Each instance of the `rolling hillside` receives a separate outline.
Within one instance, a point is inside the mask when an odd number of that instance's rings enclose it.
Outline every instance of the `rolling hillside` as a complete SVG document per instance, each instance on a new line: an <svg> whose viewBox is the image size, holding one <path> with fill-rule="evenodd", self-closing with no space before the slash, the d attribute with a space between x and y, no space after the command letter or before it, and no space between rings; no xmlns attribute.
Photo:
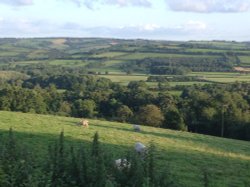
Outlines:
<svg viewBox="0 0 250 187"><path fill-rule="evenodd" d="M92 141L93 136L96 131L99 133L102 145L108 150L113 153L115 158L121 158L129 150L133 149L135 142L141 142L147 145L152 141L155 143L157 152L156 155L158 167L169 167L173 174L178 178L180 183L184 186L196 187L203 186L202 181L202 170L207 169L211 180L211 186L233 186L237 187L250 185L250 146L249 142L214 137L184 132L180 132L149 127L143 127L140 133L133 131L131 125L97 120L90 120L90 127L87 129L75 125L80 119L65 117L52 116L18 113L0 111L0 139L7 134L9 128L12 127L18 140L31 147L37 155L38 159L47 152L49 144L57 139L60 132L63 130L67 142L76 144L82 141L89 143Z"/></svg>

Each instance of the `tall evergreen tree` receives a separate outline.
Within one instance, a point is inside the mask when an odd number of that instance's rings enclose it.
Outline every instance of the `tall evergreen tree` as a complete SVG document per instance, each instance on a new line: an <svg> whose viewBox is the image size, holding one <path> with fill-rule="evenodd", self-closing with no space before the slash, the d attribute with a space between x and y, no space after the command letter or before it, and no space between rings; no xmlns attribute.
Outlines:
<svg viewBox="0 0 250 187"><path fill-rule="evenodd" d="M61 187L65 186L66 177L65 168L66 162L66 158L64 144L64 134L65 133L61 132L58 143L55 144L52 155L51 159L51 163L52 175L51 182L53 187Z"/></svg>
<svg viewBox="0 0 250 187"><path fill-rule="evenodd" d="M91 155L94 157L98 157L100 155L100 151L99 138L98 132L96 132L94 136L92 146L92 150Z"/></svg>
<svg viewBox="0 0 250 187"><path fill-rule="evenodd" d="M100 148L99 137L98 133L96 132L94 136L94 137L92 145L92 154L93 170L93 175L95 175L95 181L93 181L94 187L96 187L105 186L106 182L106 171L104 161L103 154Z"/></svg>
<svg viewBox="0 0 250 187"><path fill-rule="evenodd" d="M78 182L79 186L85 186L87 184L88 180L88 173L87 158L86 153L83 146L80 146L78 153L78 157L77 161L78 165L78 170L79 170L77 182Z"/></svg>

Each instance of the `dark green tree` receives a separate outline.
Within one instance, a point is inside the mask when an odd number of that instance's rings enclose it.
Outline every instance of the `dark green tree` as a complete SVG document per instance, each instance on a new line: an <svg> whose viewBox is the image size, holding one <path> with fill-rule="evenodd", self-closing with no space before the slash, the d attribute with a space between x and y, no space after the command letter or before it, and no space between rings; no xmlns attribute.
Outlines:
<svg viewBox="0 0 250 187"><path fill-rule="evenodd" d="M130 121L133 116L133 112L129 107L125 105L122 105L117 109L116 114L118 121L122 122L126 122Z"/></svg>
<svg viewBox="0 0 250 187"><path fill-rule="evenodd" d="M96 105L95 101L89 99L85 100L83 100L79 99L74 102L74 112L77 117L88 117L90 118L95 116L96 112Z"/></svg>
<svg viewBox="0 0 250 187"><path fill-rule="evenodd" d="M159 127L161 126L164 119L164 117L160 109L155 105L149 104L151 105L148 105L140 107L138 112L136 113L135 118L136 122L139 124L141 124L149 126Z"/></svg>
<svg viewBox="0 0 250 187"><path fill-rule="evenodd" d="M60 134L59 140L50 151L52 151L48 154L50 154L50 159L51 177L51 185L55 187L63 186L67 186L66 165L67 161L65 151L64 138L64 134L63 130Z"/></svg>
<svg viewBox="0 0 250 187"><path fill-rule="evenodd" d="M93 139L91 155L92 161L91 176L91 180L94 187L105 186L106 182L106 170L104 160L103 153L100 147L99 138L99 136L97 132L96 132Z"/></svg>
<svg viewBox="0 0 250 187"><path fill-rule="evenodd" d="M186 131L187 129L186 125L185 124L182 116L178 110L177 108L172 108L168 110L165 114L165 119L163 123L163 127L166 128L168 128L176 130Z"/></svg>

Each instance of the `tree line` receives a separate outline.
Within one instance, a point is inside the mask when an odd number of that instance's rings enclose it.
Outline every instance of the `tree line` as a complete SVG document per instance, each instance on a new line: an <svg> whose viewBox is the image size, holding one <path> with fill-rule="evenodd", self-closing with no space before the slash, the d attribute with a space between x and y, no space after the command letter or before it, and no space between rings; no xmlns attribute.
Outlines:
<svg viewBox="0 0 250 187"><path fill-rule="evenodd" d="M126 72L130 71L135 72L141 72L148 73L156 75L183 75L192 72L192 71L197 72L230 72L234 71L232 67L236 64L240 64L240 60L237 56L229 54L225 54L218 56L199 56L195 57L191 56L175 57L174 55L170 58L147 58L130 61L122 64L120 66L121 69Z"/></svg>
<svg viewBox="0 0 250 187"><path fill-rule="evenodd" d="M51 114L78 117L95 118L103 118L116 121L133 123L158 127L174 129L239 139L250 140L250 119L249 115L250 107L250 100L249 96L250 84L246 83L222 84L210 84L202 86L195 85L184 89L180 97L173 96L166 91L152 92L143 81L132 81L126 86L124 86L114 83L107 79L94 76L81 76L69 74L64 75L42 76L32 77L21 82L18 80L8 83L2 84L0 91L0 110L27 112L45 114Z"/></svg>

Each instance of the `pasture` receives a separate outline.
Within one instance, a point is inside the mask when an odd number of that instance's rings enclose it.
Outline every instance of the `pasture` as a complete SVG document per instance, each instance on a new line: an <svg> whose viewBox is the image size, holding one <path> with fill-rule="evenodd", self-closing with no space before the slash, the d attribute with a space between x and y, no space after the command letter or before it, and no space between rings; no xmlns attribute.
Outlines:
<svg viewBox="0 0 250 187"><path fill-rule="evenodd" d="M103 53L92 55L92 57L97 58L113 58L123 56L128 54L129 53L119 52L105 52L107 53Z"/></svg>
<svg viewBox="0 0 250 187"><path fill-rule="evenodd" d="M232 83L237 81L240 82L250 82L250 74L245 74L234 72L227 73L225 72L193 72L187 75L188 76L192 76L201 77L199 78L208 82L196 81L182 81L178 82L174 81L172 82L168 82L171 87L182 85L187 86L197 84L201 85L215 83ZM130 81L146 81L149 75L143 74L132 74L128 75L118 74L113 74L113 72L109 72L112 74L106 75L100 75L98 76L103 77L109 79L113 82L120 83L123 85L127 85ZM156 82L147 82L147 84L151 87L155 87L159 84Z"/></svg>
<svg viewBox="0 0 250 187"><path fill-rule="evenodd" d="M135 52L127 55L122 56L118 59L126 60L130 60L150 58L169 58L167 59L176 58L215 58L219 56L200 55L193 55L179 54L163 53L145 53Z"/></svg>
<svg viewBox="0 0 250 187"><path fill-rule="evenodd" d="M239 56L239 58L241 62L241 66L250 66L250 56Z"/></svg>
<svg viewBox="0 0 250 187"><path fill-rule="evenodd" d="M187 187L197 187L202 186L203 170L209 171L209 179L211 179L211 186L216 187L224 187L233 186L242 187L250 182L250 146L249 142L215 137L185 132L181 132L157 128L142 126L142 132L138 133L133 131L132 125L120 123L96 120L89 120L90 128L84 128L76 125L81 119L55 116L28 114L0 111L0 138L6 137L9 127L13 128L16 138L34 151L37 161L48 151L48 145L58 139L59 133L63 130L65 135L66 143L71 145L78 146L80 142L84 142L88 145L91 143L94 133L98 132L100 136L100 140L103 147L111 153L114 158L121 158L127 151L132 150L136 142L141 142L147 146L152 141L156 147L156 157L157 167L169 167L170 171L177 177L180 183Z"/></svg>
<svg viewBox="0 0 250 187"><path fill-rule="evenodd" d="M232 83L237 81L240 82L249 82L250 80L250 74L244 74L236 72L228 72L230 73L224 72L194 72L188 75L191 76L196 76L200 77L205 80L213 82L222 83Z"/></svg>
<svg viewBox="0 0 250 187"><path fill-rule="evenodd" d="M114 74L110 75L98 75L101 77L109 79L113 82L119 83L123 85L127 85L130 81L146 81L148 76L144 75L127 75L117 74Z"/></svg>

